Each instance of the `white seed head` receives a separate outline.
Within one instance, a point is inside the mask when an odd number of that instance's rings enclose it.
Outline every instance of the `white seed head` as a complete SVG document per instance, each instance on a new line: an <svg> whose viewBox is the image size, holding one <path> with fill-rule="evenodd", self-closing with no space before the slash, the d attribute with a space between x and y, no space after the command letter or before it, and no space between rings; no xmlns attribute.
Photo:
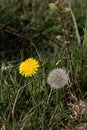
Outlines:
<svg viewBox="0 0 87 130"><path fill-rule="evenodd" d="M47 78L47 82L50 86L52 89L59 89L64 87L68 82L69 78L67 73L64 69L60 68L55 68L57 69L54 69L49 73Z"/></svg>

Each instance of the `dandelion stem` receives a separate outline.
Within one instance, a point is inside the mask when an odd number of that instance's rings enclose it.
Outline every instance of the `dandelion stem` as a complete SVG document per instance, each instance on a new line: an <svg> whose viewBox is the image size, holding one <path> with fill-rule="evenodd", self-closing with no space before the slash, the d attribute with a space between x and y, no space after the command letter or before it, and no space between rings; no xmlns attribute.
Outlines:
<svg viewBox="0 0 87 130"><path fill-rule="evenodd" d="M58 105L59 101L59 92L60 91L56 90L56 105Z"/></svg>

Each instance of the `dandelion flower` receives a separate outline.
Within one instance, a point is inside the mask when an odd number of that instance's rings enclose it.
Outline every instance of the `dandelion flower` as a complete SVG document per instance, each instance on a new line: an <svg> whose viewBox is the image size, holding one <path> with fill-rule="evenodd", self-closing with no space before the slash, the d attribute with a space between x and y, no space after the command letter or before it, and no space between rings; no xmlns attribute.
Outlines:
<svg viewBox="0 0 87 130"><path fill-rule="evenodd" d="M68 82L68 78L69 80L68 75L65 70L60 68L55 68L57 69L54 69L49 73L47 78L47 82L50 86L52 89L58 89L63 88Z"/></svg>
<svg viewBox="0 0 87 130"><path fill-rule="evenodd" d="M38 70L39 66L39 63L36 59L30 58L28 59L27 59L23 62L20 64L19 69L19 73L23 76L28 77L28 76L32 77Z"/></svg>

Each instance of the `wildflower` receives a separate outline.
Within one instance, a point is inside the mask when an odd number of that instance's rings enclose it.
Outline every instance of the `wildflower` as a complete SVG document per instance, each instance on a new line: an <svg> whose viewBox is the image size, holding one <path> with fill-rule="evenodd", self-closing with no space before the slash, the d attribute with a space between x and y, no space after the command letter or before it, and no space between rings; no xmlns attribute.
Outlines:
<svg viewBox="0 0 87 130"><path fill-rule="evenodd" d="M28 58L30 59L27 59L23 62L20 64L19 69L19 73L23 76L27 77L30 76L31 77L38 71L39 63L38 61L32 58Z"/></svg>
<svg viewBox="0 0 87 130"><path fill-rule="evenodd" d="M69 80L68 75L65 70L60 68L55 68L57 69L52 70L49 74L47 78L47 82L50 86L51 88L55 89L59 89L63 87L68 83L68 78Z"/></svg>

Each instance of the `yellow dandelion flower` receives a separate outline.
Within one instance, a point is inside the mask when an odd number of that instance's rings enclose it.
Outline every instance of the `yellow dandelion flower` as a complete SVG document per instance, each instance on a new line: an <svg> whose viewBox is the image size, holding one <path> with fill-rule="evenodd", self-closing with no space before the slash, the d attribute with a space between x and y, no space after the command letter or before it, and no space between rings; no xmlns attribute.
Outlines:
<svg viewBox="0 0 87 130"><path fill-rule="evenodd" d="M39 67L39 63L36 59L30 58L28 59L27 59L23 62L20 64L19 68L19 72L22 76L29 77L30 76L31 77L37 72Z"/></svg>

